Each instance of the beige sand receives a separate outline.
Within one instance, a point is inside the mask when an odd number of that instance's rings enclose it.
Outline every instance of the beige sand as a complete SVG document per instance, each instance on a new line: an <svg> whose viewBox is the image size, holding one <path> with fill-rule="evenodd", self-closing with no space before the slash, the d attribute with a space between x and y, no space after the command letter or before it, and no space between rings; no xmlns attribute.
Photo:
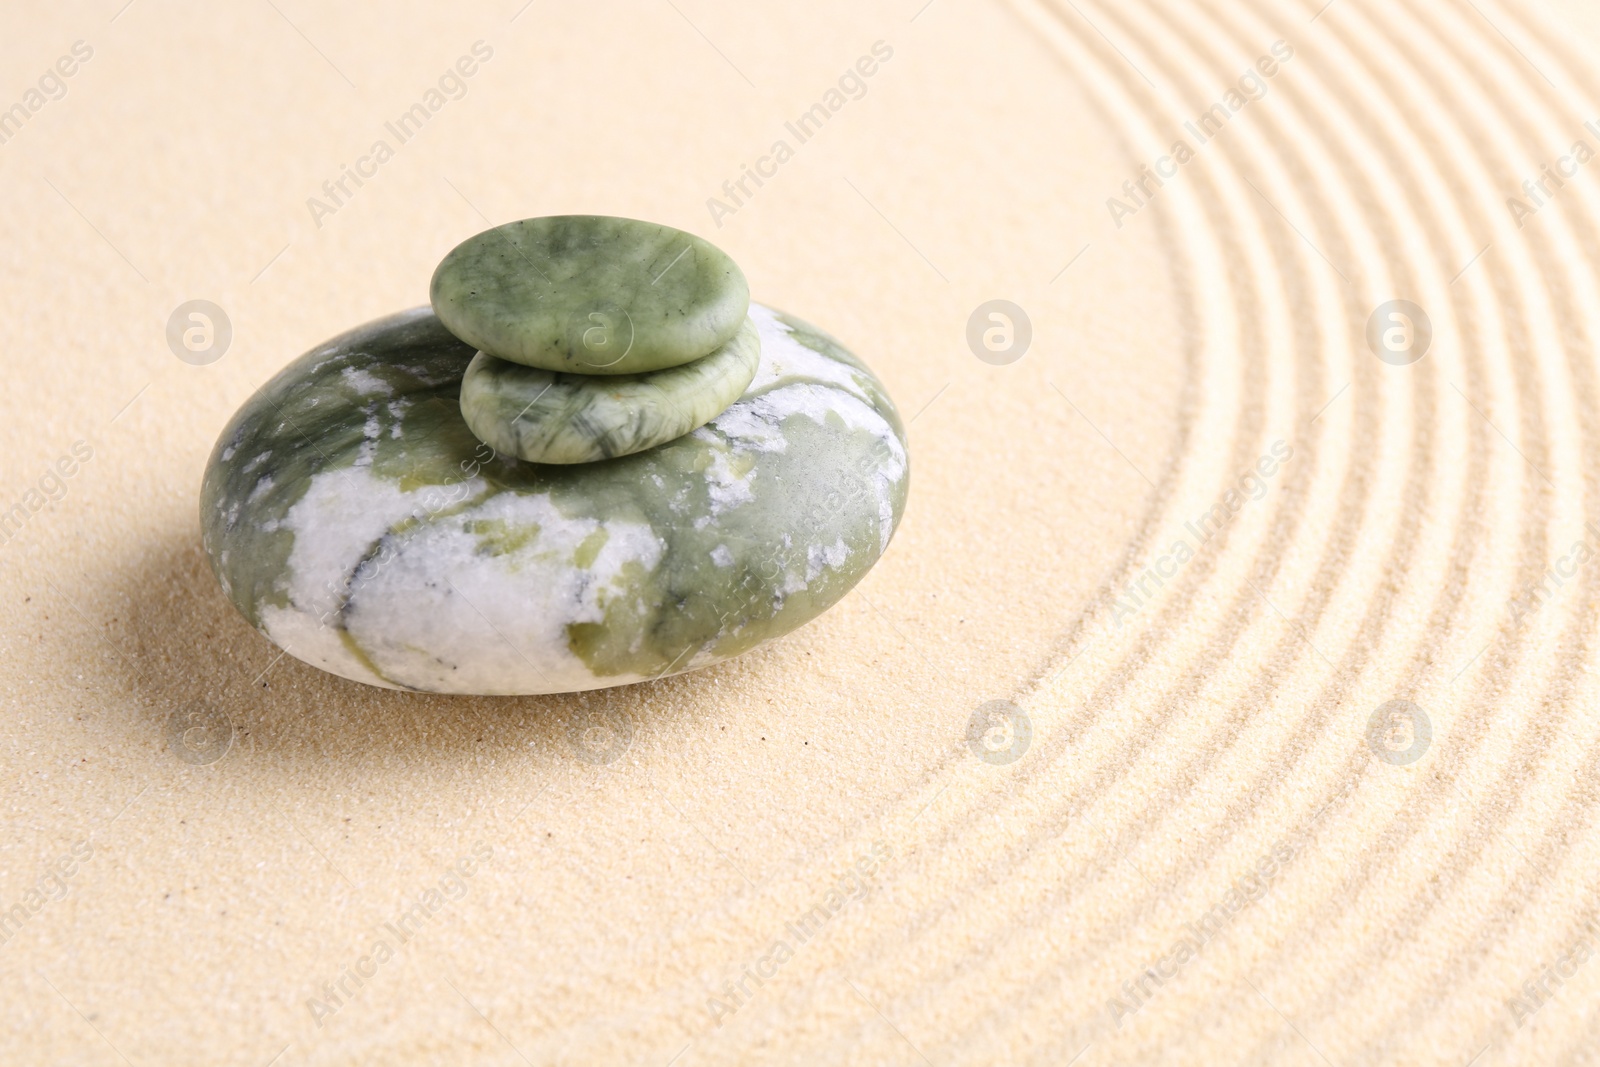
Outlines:
<svg viewBox="0 0 1600 1067"><path fill-rule="evenodd" d="M1591 162L1519 227L1505 202L1600 119L1594 12L1483 0L1232 0L754 5L736 3L341 5L104 0L6 16L4 108L81 39L94 53L0 150L6 360L0 510L66 491L3 546L0 903L21 925L0 948L0 1059L9 1064L1020 1063L1552 1064L1600 1059L1599 833L1595 830L1600 562L1572 555L1600 495L1600 203ZM284 362L337 331L422 300L442 252L493 221L576 210L643 216L704 233L739 259L757 297L825 325L873 362L912 421L913 500L890 553L859 589L812 626L731 666L578 699L438 699L365 689L280 657L220 596L197 545L196 498L204 457L231 411ZM315 220L306 205L480 39L494 54L347 202ZM1035 340L1020 363L991 367L966 350L967 315L992 297L1027 308ZM225 307L235 338L220 363L190 367L166 349L166 317L192 297ZM1401 296L1432 317L1432 348L1410 367L1380 363L1363 338L1373 307ZM966 743L969 714L990 699L1026 708L1033 737L1016 763L981 761ZM1413 763L1378 760L1366 738L1374 708L1398 697L1424 710L1432 739ZM806 144L785 130L880 40L894 52ZM1293 52L1205 145L1185 130L1281 39ZM1181 136L1198 150L1152 198L1114 223L1106 203ZM717 226L705 203L781 137L795 154ZM623 725L632 742L613 763L586 762L571 739L596 721ZM232 732L220 761L185 762L173 716ZM1169 549L1219 500L1229 518L1181 566ZM1509 602L1556 565L1571 575L1520 620ZM93 454L57 484L45 471L81 440ZM1270 477L1239 479L1283 441Z"/></svg>

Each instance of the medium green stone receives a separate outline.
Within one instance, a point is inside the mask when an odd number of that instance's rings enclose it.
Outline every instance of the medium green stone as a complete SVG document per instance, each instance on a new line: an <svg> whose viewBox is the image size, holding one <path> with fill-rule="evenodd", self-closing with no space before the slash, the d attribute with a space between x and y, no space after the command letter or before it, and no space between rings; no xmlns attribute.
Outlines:
<svg viewBox="0 0 1600 1067"><path fill-rule="evenodd" d="M909 478L904 432L894 406L871 371L835 340L798 320L753 303L748 312L760 335L760 368L738 401L699 429L657 447L611 460L564 466L520 462L476 440L459 405L462 376L476 355L425 308L393 315L334 338L287 366L241 407L218 440L204 475L200 518L205 549L224 592L251 623L288 653L319 668L368 684L443 693L526 694L575 691L636 682L714 664L778 637L816 617L846 594L880 558L904 512Z"/></svg>
<svg viewBox="0 0 1600 1067"><path fill-rule="evenodd" d="M602 216L552 216L512 222L473 236L448 253L434 273L430 298L437 316L456 337L497 358L551 371L593 375L633 374L682 365L711 353L731 340L748 314L748 284L734 260L705 240L674 228L637 220Z"/></svg>
<svg viewBox="0 0 1600 1067"><path fill-rule="evenodd" d="M759 363L760 343L755 325L747 318L744 327L718 351L688 364L636 375L604 376L565 374L511 363L480 352L468 367L461 388L461 412L475 436L496 450L535 463L579 464L631 454L671 441L705 424L737 400L754 378Z"/></svg>

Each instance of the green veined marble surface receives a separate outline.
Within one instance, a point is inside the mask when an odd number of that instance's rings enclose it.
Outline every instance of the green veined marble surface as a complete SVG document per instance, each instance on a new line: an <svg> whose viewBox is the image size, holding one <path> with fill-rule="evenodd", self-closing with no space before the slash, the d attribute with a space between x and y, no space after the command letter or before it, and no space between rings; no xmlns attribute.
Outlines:
<svg viewBox="0 0 1600 1067"><path fill-rule="evenodd" d="M429 296L435 311L454 336L498 358L557 372L603 375L640 373L680 365L707 355L731 340L745 319L749 303L748 283L731 257L701 238L660 224L606 216L553 216L512 222L473 236L447 254L434 273Z"/></svg>
<svg viewBox="0 0 1600 1067"><path fill-rule="evenodd" d="M218 441L205 473L200 508L205 547L225 593L257 628L292 655L338 675L375 685L446 693L521 694L584 690L633 682L713 664L795 629L843 597L883 553L904 510L909 478L904 433L893 403L867 367L825 334L781 313L750 305L762 343L758 374L739 400L705 426L664 445L618 459L567 467L529 464L497 455L473 436L459 411L459 382L474 355L426 307L390 316L335 338L290 364L241 407Z"/></svg>
<svg viewBox="0 0 1600 1067"><path fill-rule="evenodd" d="M477 437L498 451L535 463L578 464L632 454L671 441L705 424L737 400L755 377L760 357L759 334L749 318L732 340L708 356L680 366L636 375L610 376L564 374L504 361L480 352L468 366L461 388L461 411L469 427Z"/></svg>

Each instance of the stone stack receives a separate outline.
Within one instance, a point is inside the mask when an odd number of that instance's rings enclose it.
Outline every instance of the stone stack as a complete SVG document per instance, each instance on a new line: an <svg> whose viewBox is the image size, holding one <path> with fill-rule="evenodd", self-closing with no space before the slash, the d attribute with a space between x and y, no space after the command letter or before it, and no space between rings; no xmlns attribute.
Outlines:
<svg viewBox="0 0 1600 1067"><path fill-rule="evenodd" d="M702 426L737 400L754 378L761 354L757 331L748 318L749 290L741 270L726 254L700 238L666 226L604 216L559 216L517 221L474 236L448 253L432 278L431 298L436 314L454 335L480 350L462 382L462 413L473 433L496 450L534 463L583 463L635 453L670 441Z"/></svg>
<svg viewBox="0 0 1600 1067"><path fill-rule="evenodd" d="M886 549L905 508L909 474L903 426L881 382L837 341L801 321L750 301L742 272L711 244L669 228L615 218L561 217L518 222L479 234L449 253L432 278L432 307L400 312L332 338L287 366L244 404L221 434L205 471L200 504L204 545L223 591L254 626L292 656L345 678L382 687L445 693L513 695L576 691L643 681L714 664L759 646L813 619L855 586Z"/></svg>

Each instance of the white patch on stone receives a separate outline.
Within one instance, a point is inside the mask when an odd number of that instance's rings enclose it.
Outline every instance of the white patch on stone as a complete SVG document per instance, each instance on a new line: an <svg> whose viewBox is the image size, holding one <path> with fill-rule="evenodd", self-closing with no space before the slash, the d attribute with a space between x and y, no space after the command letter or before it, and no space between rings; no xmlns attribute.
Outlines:
<svg viewBox="0 0 1600 1067"><path fill-rule="evenodd" d="M714 450L711 462L705 471L712 515L717 517L731 508L753 501L754 495L751 485L758 470L754 464L742 475L735 471L731 462L732 453L719 448Z"/></svg>
<svg viewBox="0 0 1600 1067"><path fill-rule="evenodd" d="M752 302L748 315L757 327L762 349L757 374L748 391L753 392L768 388L783 378L793 376L813 379L831 384L865 401L869 399L849 367L816 351L794 339L792 328L781 321L773 309Z"/></svg>
<svg viewBox="0 0 1600 1067"><path fill-rule="evenodd" d="M808 586L808 581L799 574L797 570L790 569L785 571L783 585L778 589L781 595L786 597L796 592L804 591Z"/></svg>
<svg viewBox="0 0 1600 1067"><path fill-rule="evenodd" d="M400 439L403 426L403 420L406 413L412 405L412 400L406 396L391 402L387 406L389 414L394 421L390 430L390 438L395 439Z"/></svg>
<svg viewBox="0 0 1600 1067"><path fill-rule="evenodd" d="M297 658L313 666L348 679L387 688L400 688L371 671L341 640L333 615L328 615L325 620L317 614L267 604L261 611L263 629L275 644Z"/></svg>
<svg viewBox="0 0 1600 1067"><path fill-rule="evenodd" d="M375 410L369 413L363 424L363 440L357 449L353 465L357 468L370 468L375 460L377 448L377 441L380 436L381 426Z"/></svg>
<svg viewBox="0 0 1600 1067"><path fill-rule="evenodd" d="M745 451L784 452L788 446L780 424L773 416L771 407L764 397L740 401L731 406L709 424L726 437L735 447ZM703 428L695 433L705 435L702 440L720 442L718 435Z"/></svg>
<svg viewBox="0 0 1600 1067"><path fill-rule="evenodd" d="M380 567L362 569L345 619L351 634L386 677L405 686L439 692L522 694L577 691L641 680L645 677L598 677L569 649L567 628L574 623L603 621L606 602L629 591L628 563L649 572L659 564L665 547L647 523L565 518L544 493L531 497L502 492L477 506L410 531L393 544L393 556ZM608 537L589 568L577 568L573 557L584 540L603 527ZM497 535L510 550L493 554Z"/></svg>
<svg viewBox="0 0 1600 1067"><path fill-rule="evenodd" d="M814 545L808 546L806 583L813 581L827 568L837 569L845 562L850 553L842 538L837 538L835 544L831 546Z"/></svg>
<svg viewBox="0 0 1600 1067"><path fill-rule="evenodd" d="M246 505L255 503L259 498L271 490L274 483L273 477L269 474L259 479L253 487L245 501Z"/></svg>
<svg viewBox="0 0 1600 1067"><path fill-rule="evenodd" d="M742 401L735 407L747 407L754 416L764 422L778 424L789 417L802 415L821 425L827 425L827 417L832 413L849 429L866 431L880 438L895 439L887 421L869 403L849 394L842 394L833 387L804 382L783 386L748 401ZM712 424L728 433L720 417Z"/></svg>
<svg viewBox="0 0 1600 1067"><path fill-rule="evenodd" d="M711 550L710 555L713 562L720 568L731 567L734 561L731 551L726 544L720 544Z"/></svg>
<svg viewBox="0 0 1600 1067"><path fill-rule="evenodd" d="M387 382L364 369L351 366L344 369L340 374L346 384L362 396L380 395L391 396L394 392L393 387Z"/></svg>
<svg viewBox="0 0 1600 1067"><path fill-rule="evenodd" d="M403 493L394 482L374 476L368 469L356 467L324 472L313 476L304 496L289 511L277 528L290 530L295 537L287 562L288 608L264 607L261 613L263 627L274 642L298 658L348 678L371 682L372 674L345 645L333 623L344 590L355 567L379 538L407 516L426 513L424 498L431 486ZM467 497L482 492L486 484L479 478L467 484Z"/></svg>

